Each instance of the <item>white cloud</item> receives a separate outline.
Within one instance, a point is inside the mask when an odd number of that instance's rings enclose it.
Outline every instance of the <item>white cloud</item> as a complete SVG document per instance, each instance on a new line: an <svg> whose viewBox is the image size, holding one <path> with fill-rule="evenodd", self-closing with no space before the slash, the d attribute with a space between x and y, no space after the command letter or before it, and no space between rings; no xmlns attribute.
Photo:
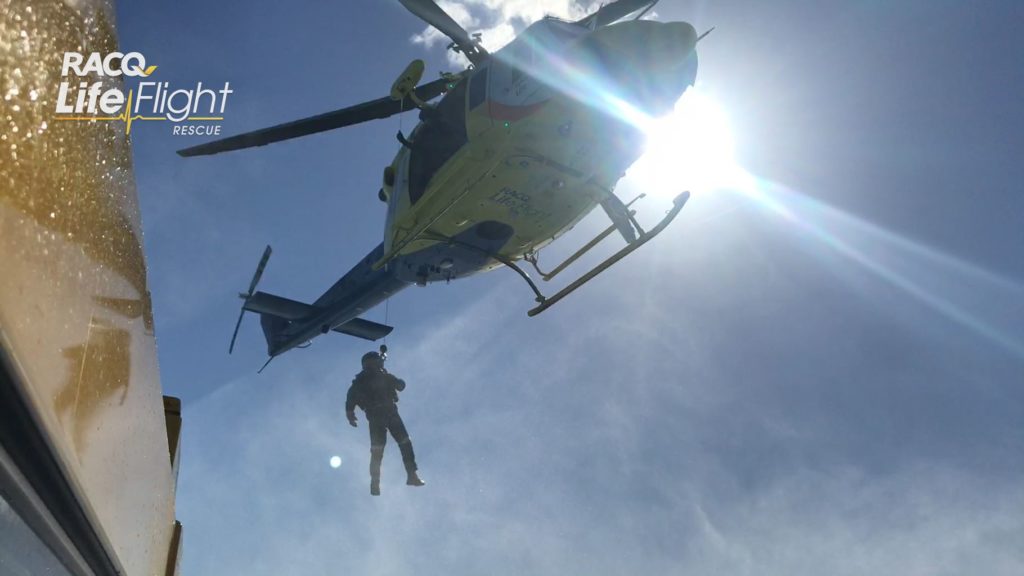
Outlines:
<svg viewBox="0 0 1024 576"><path fill-rule="evenodd" d="M460 2L442 0L437 4L461 26L471 32L479 25L479 20L472 15L468 7L464 4ZM438 30L431 26L426 26L423 31L413 36L411 39L415 44L420 44L429 48L433 47L436 43L442 43L446 44L451 41Z"/></svg>
<svg viewBox="0 0 1024 576"><path fill-rule="evenodd" d="M548 15L569 19L578 19L590 11L585 3L574 0L471 0L453 1L443 0L438 3L445 11L471 34L481 33L483 46L490 51L496 51L514 39L516 34L530 24ZM428 26L410 39L415 43L423 45L429 48L439 43L448 43L449 39L432 27ZM467 62L461 55L449 51L448 58L452 65L464 66Z"/></svg>

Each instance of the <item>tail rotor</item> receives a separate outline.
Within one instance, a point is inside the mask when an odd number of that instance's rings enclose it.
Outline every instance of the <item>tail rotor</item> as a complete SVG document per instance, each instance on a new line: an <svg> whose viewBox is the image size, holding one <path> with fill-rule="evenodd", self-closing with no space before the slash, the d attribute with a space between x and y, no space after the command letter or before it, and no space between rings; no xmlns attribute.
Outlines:
<svg viewBox="0 0 1024 576"><path fill-rule="evenodd" d="M239 293L239 297L244 300L234 331L229 348L229 354L232 353L240 326L246 310L245 305L253 295L256 287L262 276L267 263L272 252L271 246L267 245L259 262L256 270L251 282L247 293Z"/></svg>

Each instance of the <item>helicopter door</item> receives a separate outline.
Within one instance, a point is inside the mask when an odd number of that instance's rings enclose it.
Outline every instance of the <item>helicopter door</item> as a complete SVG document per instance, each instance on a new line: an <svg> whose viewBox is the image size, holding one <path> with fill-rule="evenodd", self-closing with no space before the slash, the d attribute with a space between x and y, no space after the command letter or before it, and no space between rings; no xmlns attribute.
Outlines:
<svg viewBox="0 0 1024 576"><path fill-rule="evenodd" d="M467 135L471 139L491 128L492 122L489 111L488 97L490 70L490 65L486 65L474 72L468 80L468 87L466 101L466 121Z"/></svg>
<svg viewBox="0 0 1024 576"><path fill-rule="evenodd" d="M410 204L416 204L427 191L430 182L439 169L468 141L464 108L467 90L466 83L462 82L450 92L433 108L420 113L421 122L411 134L413 144L409 164L409 178L408 189Z"/></svg>

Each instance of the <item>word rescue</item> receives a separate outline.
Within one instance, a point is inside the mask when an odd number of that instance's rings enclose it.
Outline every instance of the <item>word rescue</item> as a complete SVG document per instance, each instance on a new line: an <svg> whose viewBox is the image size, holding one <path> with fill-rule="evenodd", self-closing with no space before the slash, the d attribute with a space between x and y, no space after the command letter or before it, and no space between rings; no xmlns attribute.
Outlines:
<svg viewBox="0 0 1024 576"><path fill-rule="evenodd" d="M204 88L200 81L191 89L172 89L169 82L139 81L136 88L126 90L121 84L106 79L122 77L147 78L158 68L154 65L147 67L144 56L137 52L122 53L114 52L105 55L95 52L87 56L76 52L65 52L56 106L57 119L89 121L100 120L123 120L126 124L126 133L130 133L131 122L138 120L166 120L175 123L173 135L220 135L220 124L180 125L185 122L205 122L222 120L229 95L233 93L228 81L218 90Z"/></svg>

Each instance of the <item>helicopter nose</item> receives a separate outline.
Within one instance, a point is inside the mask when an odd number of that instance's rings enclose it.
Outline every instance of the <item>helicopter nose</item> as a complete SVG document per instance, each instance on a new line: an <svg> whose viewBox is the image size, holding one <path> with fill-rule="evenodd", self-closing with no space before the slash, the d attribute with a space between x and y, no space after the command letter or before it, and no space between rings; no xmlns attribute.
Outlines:
<svg viewBox="0 0 1024 576"><path fill-rule="evenodd" d="M698 36L693 26L685 22L670 22L652 31L649 40L649 45L652 79L646 106L652 114L659 115L669 112L682 94L695 81L697 65L696 46Z"/></svg>
<svg viewBox="0 0 1024 576"><path fill-rule="evenodd" d="M685 61L696 46L697 40L697 34L695 28L687 22L667 22L649 31L649 58L656 64L663 64L673 68Z"/></svg>
<svg viewBox="0 0 1024 576"><path fill-rule="evenodd" d="M580 45L584 52L583 59L590 62L588 68L596 77L603 79L605 88L651 114L657 116L669 111L688 86L693 84L696 72L696 57L695 48L698 36L693 26L685 22L661 22L645 20L623 22L602 28L590 34Z"/></svg>
<svg viewBox="0 0 1024 576"><path fill-rule="evenodd" d="M638 45L642 66L647 75L643 88L637 95L636 102L653 115L660 115L670 110L688 86L693 84L696 72L696 53L697 33L693 26L686 22L669 22L654 26L647 26L644 30L644 42Z"/></svg>

